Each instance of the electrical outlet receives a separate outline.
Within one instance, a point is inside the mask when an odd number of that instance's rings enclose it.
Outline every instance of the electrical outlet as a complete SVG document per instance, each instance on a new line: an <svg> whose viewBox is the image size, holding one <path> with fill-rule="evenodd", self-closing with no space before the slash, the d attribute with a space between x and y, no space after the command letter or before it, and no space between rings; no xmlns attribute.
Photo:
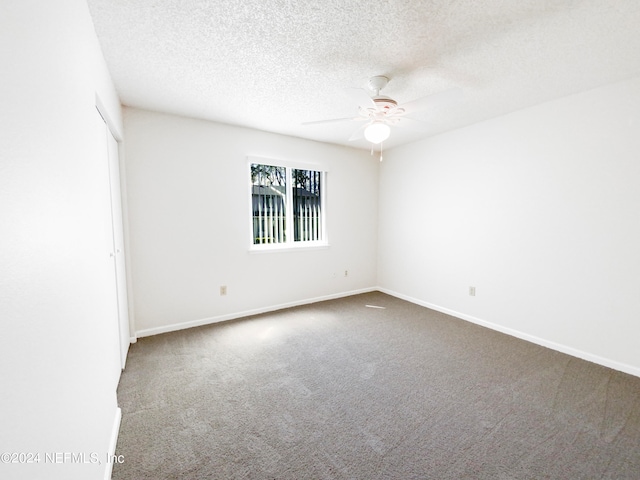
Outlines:
<svg viewBox="0 0 640 480"><path fill-rule="evenodd" d="M469 289L469 295L472 296L476 296L476 287L472 286L470 286Z"/></svg>
<svg viewBox="0 0 640 480"><path fill-rule="evenodd" d="M344 277L347 277L348 275L348 270L345 270L344 273Z"/></svg>
<svg viewBox="0 0 640 480"><path fill-rule="evenodd" d="M220 295L223 296L227 295L227 286L225 285L221 286L220 287Z"/></svg>

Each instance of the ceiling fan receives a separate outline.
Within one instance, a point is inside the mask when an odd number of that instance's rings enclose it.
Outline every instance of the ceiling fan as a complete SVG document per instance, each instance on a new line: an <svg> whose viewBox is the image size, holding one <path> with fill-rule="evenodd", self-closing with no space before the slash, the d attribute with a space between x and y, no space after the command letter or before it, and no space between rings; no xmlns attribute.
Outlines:
<svg viewBox="0 0 640 480"><path fill-rule="evenodd" d="M308 125L348 121L365 122L350 135L349 141L357 140L363 137L373 144L379 144L390 136L392 126L408 126L412 123L419 126L425 123L407 116L423 110L456 100L463 94L459 88L455 88L417 99L401 105L395 100L379 93L388 84L389 80L386 76L374 76L369 79L367 86L371 94L361 88L352 88L347 91L359 102L358 116L302 123Z"/></svg>

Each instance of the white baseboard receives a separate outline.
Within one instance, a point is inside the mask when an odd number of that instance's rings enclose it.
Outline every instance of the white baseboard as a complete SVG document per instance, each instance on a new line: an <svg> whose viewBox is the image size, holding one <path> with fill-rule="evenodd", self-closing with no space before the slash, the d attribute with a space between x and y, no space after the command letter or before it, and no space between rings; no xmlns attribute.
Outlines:
<svg viewBox="0 0 640 480"><path fill-rule="evenodd" d="M132 340L132 344L140 337L150 336L241 318L297 306L345 297L375 291L379 291L424 307L447 314L496 331L579 358L619 371L640 377L640 368L603 357L510 328L415 298L381 287L372 287L362 289L296 301L218 316L137 331Z"/></svg>
<svg viewBox="0 0 640 480"><path fill-rule="evenodd" d="M596 355L561 344L506 327L475 317L430 303L380 287L377 290L390 295L424 307L444 313L491 329L524 340L588 361L632 375L640 377L640 368Z"/></svg>
<svg viewBox="0 0 640 480"><path fill-rule="evenodd" d="M176 331L240 318L269 312L297 306L345 297L379 290L375 287L368 288L328 295L275 305L249 310L223 315L196 320L154 328L140 330L136 332L136 338L138 338Z"/></svg>
<svg viewBox="0 0 640 480"><path fill-rule="evenodd" d="M117 443L119 432L122 416L122 412L119 406L116 410L108 451L108 458L113 459L115 455ZM113 467L113 461L108 461L105 469L104 480L111 480Z"/></svg>

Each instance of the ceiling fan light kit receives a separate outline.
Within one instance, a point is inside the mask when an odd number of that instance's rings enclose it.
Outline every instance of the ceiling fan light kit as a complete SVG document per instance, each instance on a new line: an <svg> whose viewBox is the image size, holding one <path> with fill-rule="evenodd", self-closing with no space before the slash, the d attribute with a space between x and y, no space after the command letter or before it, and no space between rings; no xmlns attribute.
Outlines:
<svg viewBox="0 0 640 480"><path fill-rule="evenodd" d="M378 144L389 138L390 134L390 126L380 121L375 121L367 126L364 131L364 135L365 139L374 144Z"/></svg>

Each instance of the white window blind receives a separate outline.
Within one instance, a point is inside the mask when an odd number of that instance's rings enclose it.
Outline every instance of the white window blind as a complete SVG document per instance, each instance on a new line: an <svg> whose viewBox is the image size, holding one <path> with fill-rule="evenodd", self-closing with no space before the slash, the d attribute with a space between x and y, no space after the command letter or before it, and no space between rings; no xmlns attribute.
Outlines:
<svg viewBox="0 0 640 480"><path fill-rule="evenodd" d="M323 190L325 173L321 171L258 163L251 163L252 245L286 245L316 244L325 241L324 228Z"/></svg>

